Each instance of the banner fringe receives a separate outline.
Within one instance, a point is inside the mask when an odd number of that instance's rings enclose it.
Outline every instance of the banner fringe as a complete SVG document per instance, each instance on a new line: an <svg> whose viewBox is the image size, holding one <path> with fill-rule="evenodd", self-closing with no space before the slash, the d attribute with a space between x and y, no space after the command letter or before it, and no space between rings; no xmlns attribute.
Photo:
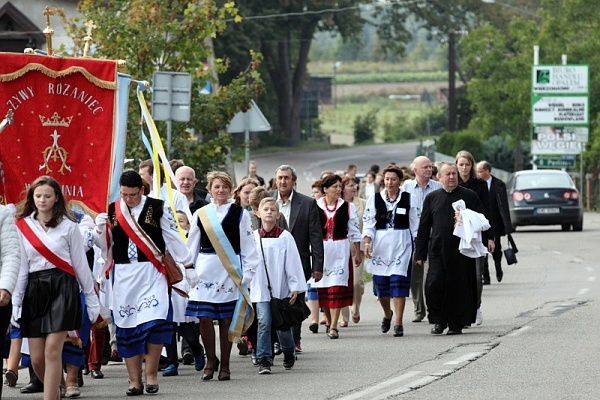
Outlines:
<svg viewBox="0 0 600 400"><path fill-rule="evenodd" d="M47 76L53 78L57 78L67 76L76 73L80 73L85 76L86 79L95 85L101 88L106 89L116 90L117 86L116 82L105 81L97 78L88 72L85 68L77 66L72 66L64 70L59 71L55 71L39 63L29 63L22 68L12 73L0 75L0 82L8 82L19 78L31 71L38 71Z"/></svg>

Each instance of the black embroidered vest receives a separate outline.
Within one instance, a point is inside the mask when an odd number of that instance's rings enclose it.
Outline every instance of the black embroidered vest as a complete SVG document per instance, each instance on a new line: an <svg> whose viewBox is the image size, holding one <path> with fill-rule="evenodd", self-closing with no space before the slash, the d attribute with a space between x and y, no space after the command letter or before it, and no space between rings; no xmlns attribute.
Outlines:
<svg viewBox="0 0 600 400"><path fill-rule="evenodd" d="M389 217L389 213L394 213L394 229L409 229L410 193L403 191L399 201L395 209L391 211L387 211L386 201L382 198L381 193L376 193L374 198L376 211L376 229L379 230L383 229L384 230L388 228ZM401 209L406 210L405 214L400 214L395 211Z"/></svg>
<svg viewBox="0 0 600 400"><path fill-rule="evenodd" d="M226 216L221 222L222 227L236 254L240 254L241 250L239 225L240 225L243 210L241 206L234 204L232 204ZM205 253L214 253L215 250L207 235L205 230L199 218L198 220L198 225L201 231L200 252Z"/></svg>
<svg viewBox="0 0 600 400"><path fill-rule="evenodd" d="M160 219L163 214L163 200L151 198L146 198L146 201L137 221L142 230L150 237L159 250L164 254L166 247L162 234L162 230L160 226ZM109 220L112 227L113 239L113 257L116 264L131 263L128 254L129 238L116 219L115 209L116 203L110 203L108 211ZM141 262L149 261L145 254L138 248L137 251L137 260Z"/></svg>
<svg viewBox="0 0 600 400"><path fill-rule="evenodd" d="M348 235L349 209L349 203L345 201L339 208L336 212L333 218L334 222L333 236L333 240L337 240L346 239ZM322 229L322 237L325 238L326 234L326 226L327 218L326 211L320 208L319 207L320 214L320 218Z"/></svg>

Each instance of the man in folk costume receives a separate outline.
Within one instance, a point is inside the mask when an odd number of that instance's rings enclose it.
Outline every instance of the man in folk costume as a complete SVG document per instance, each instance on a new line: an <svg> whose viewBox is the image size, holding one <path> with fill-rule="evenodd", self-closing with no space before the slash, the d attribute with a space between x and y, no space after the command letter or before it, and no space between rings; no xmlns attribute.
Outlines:
<svg viewBox="0 0 600 400"><path fill-rule="evenodd" d="M197 284L197 275L193 267L193 259L177 229L173 213L162 200L147 197L142 194L143 179L136 171L128 170L122 174L119 181L121 194L121 199L109 205L108 213L99 214L96 220L97 227L96 234L97 243L106 254L107 266L111 269L113 286L112 290L111 307L115 324L119 354L124 356L129 376L130 386L126 392L128 396L142 395L143 391L142 376L142 362L145 356L146 393L158 393L158 366L162 347L171 341L173 312L163 256L168 250L175 261L185 266L185 275L192 287Z"/></svg>

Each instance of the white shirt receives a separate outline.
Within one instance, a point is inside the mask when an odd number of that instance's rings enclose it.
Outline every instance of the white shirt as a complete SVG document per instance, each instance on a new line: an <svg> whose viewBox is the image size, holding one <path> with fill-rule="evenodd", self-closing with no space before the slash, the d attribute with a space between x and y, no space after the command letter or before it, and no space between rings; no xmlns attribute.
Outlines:
<svg viewBox="0 0 600 400"><path fill-rule="evenodd" d="M179 211L180 210L184 212L188 218L188 222L192 220L192 215L189 208L189 203L186 196L182 193L176 189L172 189L173 197L173 201L175 209L173 212ZM170 204L168 194L168 189L165 182L161 188L160 199L164 201L166 205L170 208ZM152 189L148 197L158 198Z"/></svg>
<svg viewBox="0 0 600 400"><path fill-rule="evenodd" d="M280 212L285 218L288 225L289 227L290 223L291 203L291 202L293 198L294 191L292 190L288 199L287 203L284 203L282 199L278 190L277 195L277 202L279 206L279 210Z"/></svg>

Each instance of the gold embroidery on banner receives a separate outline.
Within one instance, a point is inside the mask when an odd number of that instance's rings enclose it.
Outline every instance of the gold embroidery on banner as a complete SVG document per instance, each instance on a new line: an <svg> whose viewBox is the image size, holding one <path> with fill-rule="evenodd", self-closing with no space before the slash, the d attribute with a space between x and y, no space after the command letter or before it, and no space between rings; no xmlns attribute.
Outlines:
<svg viewBox="0 0 600 400"><path fill-rule="evenodd" d="M43 157L44 163L39 166L39 170L46 169L46 174L53 171L50 167L49 163L50 161L57 162L60 157L61 165L58 172L64 175L64 170L71 172L71 167L66 164L69 153L66 150L66 149L58 145L58 139L61 135L58 134L57 130L54 130L54 134L50 135L54 140L52 146L46 147L43 151Z"/></svg>
<svg viewBox="0 0 600 400"><path fill-rule="evenodd" d="M51 78L58 78L67 76L76 73L81 73L88 81L101 88L116 90L116 82L106 81L99 79L88 72L85 68L77 66L73 66L61 71L55 71L39 63L29 63L17 71L7 74L0 75L0 82L7 82L15 80L21 77L31 71L38 71ZM115 74L115 81L116 79L116 72Z"/></svg>

